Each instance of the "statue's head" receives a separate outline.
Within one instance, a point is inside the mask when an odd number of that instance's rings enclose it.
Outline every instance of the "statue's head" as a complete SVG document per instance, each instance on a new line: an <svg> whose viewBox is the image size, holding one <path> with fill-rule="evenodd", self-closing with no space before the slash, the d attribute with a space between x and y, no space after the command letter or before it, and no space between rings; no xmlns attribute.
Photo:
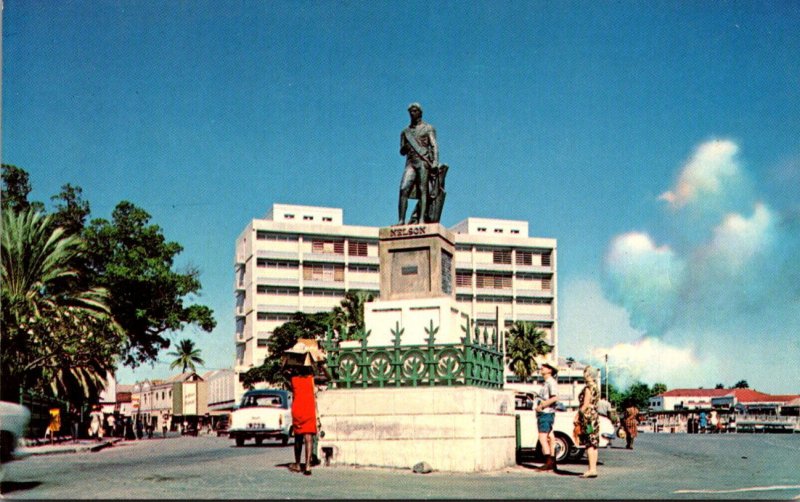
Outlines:
<svg viewBox="0 0 800 502"><path fill-rule="evenodd" d="M411 117L414 118L416 114L417 118L421 118L423 113L423 111L421 105L417 102L413 102L415 103L411 103L408 107L408 111Z"/></svg>

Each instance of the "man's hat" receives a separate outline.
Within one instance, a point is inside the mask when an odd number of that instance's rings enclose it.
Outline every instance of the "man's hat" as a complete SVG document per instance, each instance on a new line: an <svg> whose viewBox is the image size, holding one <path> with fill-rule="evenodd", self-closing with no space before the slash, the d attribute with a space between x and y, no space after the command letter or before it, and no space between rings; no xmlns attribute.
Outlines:
<svg viewBox="0 0 800 502"><path fill-rule="evenodd" d="M553 375L557 375L558 371L558 368L549 363L543 363L541 366L549 368L552 371Z"/></svg>
<svg viewBox="0 0 800 502"><path fill-rule="evenodd" d="M414 102L410 104L409 105L407 109L409 110L412 108L416 108L420 110L420 112L423 112L423 110L419 102Z"/></svg>

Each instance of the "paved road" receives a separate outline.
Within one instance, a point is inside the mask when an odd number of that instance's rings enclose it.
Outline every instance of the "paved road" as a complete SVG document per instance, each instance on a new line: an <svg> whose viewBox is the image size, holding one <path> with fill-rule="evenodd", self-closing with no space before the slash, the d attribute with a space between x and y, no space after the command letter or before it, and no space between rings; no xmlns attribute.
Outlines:
<svg viewBox="0 0 800 502"><path fill-rule="evenodd" d="M600 478L587 480L573 476L534 472L522 465L492 473L476 474L434 473L423 475L407 471L342 467L317 467L311 477L290 473L284 465L292 459L292 447L273 444L235 448L229 439L205 436L159 439L123 443L96 453L81 453L34 457L7 464L3 491L6 498L221 498L608 498L687 498L792 499L800 496L800 474L796 471L800 457L800 435L691 435L650 434L640 436L634 451L617 448L601 450ZM586 469L585 464L564 465L565 470L578 474Z"/></svg>

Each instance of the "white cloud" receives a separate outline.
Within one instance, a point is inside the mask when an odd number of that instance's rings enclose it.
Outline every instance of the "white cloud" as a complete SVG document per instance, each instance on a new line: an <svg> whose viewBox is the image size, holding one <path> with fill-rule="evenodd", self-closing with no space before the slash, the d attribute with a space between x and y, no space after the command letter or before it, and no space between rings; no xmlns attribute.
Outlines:
<svg viewBox="0 0 800 502"><path fill-rule="evenodd" d="M628 311L631 327L642 331L643 337L632 340L628 332L608 343L596 343L590 355L598 363L607 352L627 381L638 379L651 383L662 380L669 386L712 386L719 381L728 385L744 378L762 391L781 393L797 392L800 352L797 336L800 330L800 220L774 210L759 198L735 158L739 148L729 140L701 144L692 159L683 167L676 187L662 197L679 210L667 212L666 226L656 230L664 244L657 244L645 231L620 234L611 240L606 256L603 287L610 301ZM561 309L562 326L573 312Z"/></svg>
<svg viewBox="0 0 800 502"><path fill-rule="evenodd" d="M732 213L726 216L720 225L713 230L713 238L707 247L700 251L709 262L722 263L734 270L738 270L752 259L756 255L769 248L772 243L775 218L769 209L762 202L755 205L753 214L750 218L746 218L740 214Z"/></svg>
<svg viewBox="0 0 800 502"><path fill-rule="evenodd" d="M631 327L627 310L620 306L609 301L605 296L599 283L590 279L581 278L567 281L559 287L559 309L566 314L561 317L559 328L559 352L562 357L573 357L579 360L585 360L597 346L614 344L623 341L632 341L641 337L643 333Z"/></svg>
<svg viewBox="0 0 800 502"><path fill-rule="evenodd" d="M630 313L633 326L647 331L652 335L660 334L670 323L674 314L678 294L682 286L685 267L684 263L668 246L656 246L647 234L634 232L621 235L614 239L606 256L606 271L608 291L612 299L621 303Z"/></svg>
<svg viewBox="0 0 800 502"><path fill-rule="evenodd" d="M591 352L591 359L599 366L603 366L605 355L608 355L609 372L615 384L624 388L638 380L651 385L658 382L666 383L669 388L684 387L695 387L718 376L719 365L714 357L698 357L690 347L672 346L657 338L645 337L630 343L620 343L607 347L598 347Z"/></svg>
<svg viewBox="0 0 800 502"><path fill-rule="evenodd" d="M721 192L725 179L736 177L740 171L735 157L738 152L738 146L730 140L715 140L699 145L692 158L683 166L676 185L673 189L662 194L659 198L668 202L674 208L680 208L694 201L699 197L705 194L711 194Z"/></svg>

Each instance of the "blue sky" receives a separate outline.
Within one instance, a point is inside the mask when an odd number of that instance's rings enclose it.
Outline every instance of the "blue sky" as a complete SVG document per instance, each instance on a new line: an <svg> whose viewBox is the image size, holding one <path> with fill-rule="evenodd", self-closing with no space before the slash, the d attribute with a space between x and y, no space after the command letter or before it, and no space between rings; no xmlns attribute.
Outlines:
<svg viewBox="0 0 800 502"><path fill-rule="evenodd" d="M664 381L670 386L732 384L741 379L765 392L800 392L800 196L800 2L562 2L106 1L5 1L3 20L2 159L30 172L34 199L47 201L65 182L81 186L95 217L108 217L116 202L127 199L149 211L168 237L186 247L178 264L199 266L204 287L200 300L215 309L219 325L211 335L189 328L172 339L190 336L200 345L209 368L230 367L233 361L233 252L235 239L250 219L263 216L273 202L342 207L348 224L382 226L394 223L402 159L398 152L399 133L407 122L406 104L418 100L438 132L442 161L451 165L443 224L450 226L469 216L529 220L531 235L558 238L560 354L590 361L606 354L619 381ZM135 371L121 370L122 381L169 374L166 363Z"/></svg>

